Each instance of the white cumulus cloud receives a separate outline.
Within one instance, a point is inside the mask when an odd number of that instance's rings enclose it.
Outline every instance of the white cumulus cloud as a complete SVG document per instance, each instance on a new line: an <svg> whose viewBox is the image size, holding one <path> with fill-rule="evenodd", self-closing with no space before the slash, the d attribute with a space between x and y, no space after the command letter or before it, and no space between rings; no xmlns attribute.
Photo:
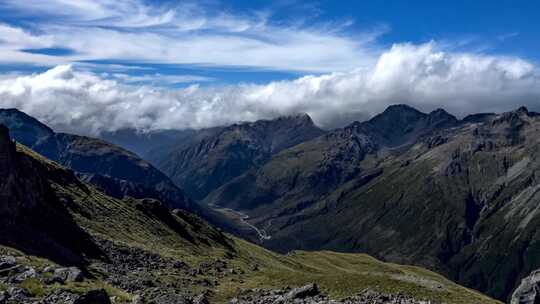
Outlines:
<svg viewBox="0 0 540 304"><path fill-rule="evenodd" d="M245 84L202 87L195 85L180 89L160 88L132 85L127 81L106 79L89 71L77 69L69 65L61 65L40 74L25 75L5 75L0 78L0 107L15 107L30 114L59 130L85 134L96 134L102 131L111 131L123 128L137 128L142 130L165 129L201 128L228 124L240 121L250 121L303 112L310 114L318 125L329 127L346 124L354 119L364 119L382 110L390 104L406 103L426 111L441 107L459 116L475 112L507 111L525 104L533 110L540 110L540 79L537 66L522 59L474 54L445 52L438 49L435 42L421 45L405 44L395 45L381 55L372 66L347 72L332 73L314 76L306 76L293 80L271 82L267 84Z"/></svg>

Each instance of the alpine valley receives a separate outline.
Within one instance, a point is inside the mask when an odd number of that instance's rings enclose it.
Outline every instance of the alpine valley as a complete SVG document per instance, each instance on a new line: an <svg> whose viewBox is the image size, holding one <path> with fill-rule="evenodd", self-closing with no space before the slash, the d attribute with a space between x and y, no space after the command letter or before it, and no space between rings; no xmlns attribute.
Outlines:
<svg viewBox="0 0 540 304"><path fill-rule="evenodd" d="M510 112L473 114L459 119L441 109L426 114L406 105L394 105L365 122L354 122L340 129L322 130L305 114L199 130L167 130L142 133L130 129L101 134L101 139L56 132L36 119L14 108L0 111L0 303L388 303L538 303L540 299L540 230L540 175L540 115L523 107Z"/></svg>

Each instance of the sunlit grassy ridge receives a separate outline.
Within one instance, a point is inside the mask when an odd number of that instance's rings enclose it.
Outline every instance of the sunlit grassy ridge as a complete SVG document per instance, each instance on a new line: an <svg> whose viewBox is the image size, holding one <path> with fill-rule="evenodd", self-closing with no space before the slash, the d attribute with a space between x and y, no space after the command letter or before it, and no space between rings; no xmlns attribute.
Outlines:
<svg viewBox="0 0 540 304"><path fill-rule="evenodd" d="M278 288L299 286L312 282L318 283L323 291L336 298L341 298L354 295L368 288L387 293L403 293L421 299L427 299L438 302L451 303L500 303L479 293L458 285L435 273L419 267L400 265L382 262L370 256L363 254L338 253L329 251L318 251L314 252L298 251L292 252L287 255L279 255L242 240L235 240L235 247L239 249L240 260L257 261L261 266L259 272L251 272L247 275L244 283L230 282L218 287L216 291L216 299L221 301L234 296L241 288Z"/></svg>

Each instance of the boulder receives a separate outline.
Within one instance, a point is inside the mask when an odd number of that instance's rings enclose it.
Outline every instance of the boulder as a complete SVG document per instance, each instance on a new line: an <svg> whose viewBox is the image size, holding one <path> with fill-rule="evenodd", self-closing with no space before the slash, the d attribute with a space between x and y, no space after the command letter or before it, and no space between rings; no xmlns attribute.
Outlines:
<svg viewBox="0 0 540 304"><path fill-rule="evenodd" d="M59 303L68 304L73 304L75 300L79 298L80 296L70 292L59 290L57 290L52 293L48 295L39 302L39 304L55 304Z"/></svg>
<svg viewBox="0 0 540 304"><path fill-rule="evenodd" d="M3 270L11 268L17 265L17 261L16 261L15 257L11 256L4 256L0 257L0 271Z"/></svg>
<svg viewBox="0 0 540 304"><path fill-rule="evenodd" d="M59 268L54 271L54 274L52 280L58 282L79 282L83 280L84 278L83 272L78 268L76 267L68 267L64 268Z"/></svg>
<svg viewBox="0 0 540 304"><path fill-rule="evenodd" d="M7 291L7 298L8 298L10 302L20 303L25 301L30 295L29 294L25 289L17 287L9 287Z"/></svg>
<svg viewBox="0 0 540 304"><path fill-rule="evenodd" d="M111 304L110 298L109 297L106 291L102 289L98 289L100 290L92 290L81 296L72 303L74 304Z"/></svg>
<svg viewBox="0 0 540 304"><path fill-rule="evenodd" d="M7 302L7 298L8 298L7 292L3 291L0 291L0 304L5 304Z"/></svg>
<svg viewBox="0 0 540 304"><path fill-rule="evenodd" d="M23 271L19 274L14 277L13 281L17 283L19 283L31 278L35 278L37 277L37 273L35 269L31 267L25 267Z"/></svg>
<svg viewBox="0 0 540 304"><path fill-rule="evenodd" d="M299 288L295 288L291 290L287 293L285 295L279 296L274 303L291 303L298 299L300 300L303 299L316 296L320 294L320 291L317 285L312 283Z"/></svg>
<svg viewBox="0 0 540 304"><path fill-rule="evenodd" d="M307 297L312 297L318 295L320 292L317 284L312 283L299 288L296 288L290 291L285 297L288 299L303 299Z"/></svg>
<svg viewBox="0 0 540 304"><path fill-rule="evenodd" d="M141 295L135 295L132 299L132 304L142 304L144 303L143 299Z"/></svg>
<svg viewBox="0 0 540 304"><path fill-rule="evenodd" d="M210 304L210 303L206 295L204 294L202 294L194 298L193 303L194 304Z"/></svg>
<svg viewBox="0 0 540 304"><path fill-rule="evenodd" d="M52 266L45 266L47 267L43 268L42 272L45 273L53 273L55 271L56 267Z"/></svg>
<svg viewBox="0 0 540 304"><path fill-rule="evenodd" d="M540 302L540 269L532 272L529 276L523 278L519 286L516 288L511 297L510 304L534 304Z"/></svg>

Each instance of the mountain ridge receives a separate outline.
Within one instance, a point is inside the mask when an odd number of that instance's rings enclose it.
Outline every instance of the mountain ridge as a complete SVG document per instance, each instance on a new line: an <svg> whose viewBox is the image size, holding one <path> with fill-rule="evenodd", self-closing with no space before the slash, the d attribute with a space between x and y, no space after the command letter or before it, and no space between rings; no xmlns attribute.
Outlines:
<svg viewBox="0 0 540 304"><path fill-rule="evenodd" d="M197 140L191 145L176 150L160 158L156 157L154 162L179 186L183 188L190 196L197 200L205 197L208 192L222 184L226 181L239 175L252 167L261 165L273 154L304 141L321 135L325 132L318 128L307 114L283 117L272 120L263 120L255 122L235 124L217 130Z"/></svg>
<svg viewBox="0 0 540 304"><path fill-rule="evenodd" d="M143 198L151 193L166 204L174 208L192 209L196 207L190 200L167 176L133 153L102 140L85 136L63 133L57 133L36 119L16 109L0 110L0 122L15 130L13 135L16 140L48 158L58 162L79 172L87 174L96 174L122 180L126 183L132 183L127 189L142 185L150 191L145 195L144 191L124 193L121 196L142 194L135 198Z"/></svg>
<svg viewBox="0 0 540 304"><path fill-rule="evenodd" d="M515 262L522 251L535 246L535 234L523 234L521 226L534 230L532 220L537 214L528 214L531 219L520 224L507 213L514 208L521 210L532 201L524 194L530 192L533 198L537 178L535 174L540 144L534 137L540 126L538 115L523 108L505 113L458 120L442 111L425 114L405 106L396 106L367 122L355 122L344 128L335 130L317 138L286 149L275 155L265 165L250 170L210 193L203 202L207 204L233 208L248 214L250 223L266 231L272 237L262 243L270 248L286 251L293 249L319 250L324 249L369 253L389 261L418 264L444 273L464 284L501 299L510 295L520 279L540 266L531 254L523 258L526 262ZM505 258L485 248L502 246L491 239L503 225L509 225L503 236L514 242ZM502 259L500 269L493 265L496 259ZM513 198L515 202L512 208L504 205ZM476 256L470 248L477 248L481 251ZM519 274L512 270L510 264L520 269ZM395 117L396 112L404 117Z"/></svg>

